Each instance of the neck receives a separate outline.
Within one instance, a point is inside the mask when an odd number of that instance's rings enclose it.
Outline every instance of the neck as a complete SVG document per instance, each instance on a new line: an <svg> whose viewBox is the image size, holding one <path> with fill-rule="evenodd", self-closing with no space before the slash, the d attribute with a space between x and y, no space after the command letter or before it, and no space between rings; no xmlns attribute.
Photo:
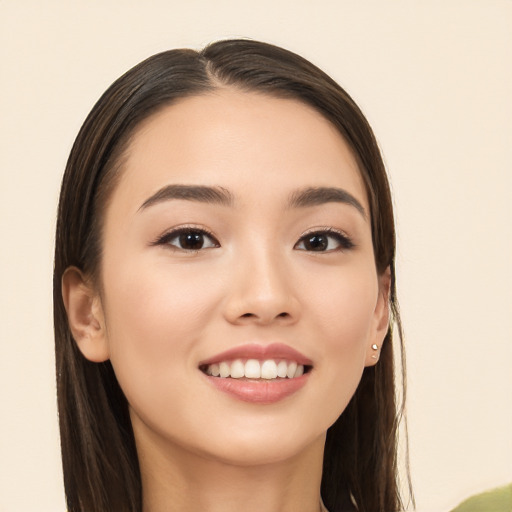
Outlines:
<svg viewBox="0 0 512 512"><path fill-rule="evenodd" d="M143 512L167 512L172 504L172 510L186 510L190 512L237 512L241 510L245 512L320 512L320 489L324 443L325 439L321 436L289 460L256 465L237 465L193 453L175 445L165 446L149 438L137 439L143 490Z"/></svg>

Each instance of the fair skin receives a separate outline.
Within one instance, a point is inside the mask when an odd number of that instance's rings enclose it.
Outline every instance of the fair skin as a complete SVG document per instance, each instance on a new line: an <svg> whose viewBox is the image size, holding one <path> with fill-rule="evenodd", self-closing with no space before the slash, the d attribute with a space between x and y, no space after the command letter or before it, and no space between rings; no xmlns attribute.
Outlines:
<svg viewBox="0 0 512 512"><path fill-rule="evenodd" d="M389 274L376 275L368 203L362 179L350 150L335 128L316 111L298 102L228 89L182 100L158 112L140 125L130 144L122 168L122 176L111 197L105 215L100 292L75 268L68 269L63 279L63 295L73 335L85 357L95 362L110 359L128 401L142 473L144 512L164 512L172 503L176 510L215 512L219 511L318 512L325 431L344 410L359 383L364 367L378 362L372 344L381 344L388 327ZM207 376L207 363L218 362L218 355L234 348L243 352L248 344L263 350L276 343L299 352L308 362L302 384L288 394L280 391L295 378L274 379L275 395L258 394L270 381L249 379L248 392L227 393L217 385L221 377ZM328 191L322 194L303 193L322 187Z"/></svg>

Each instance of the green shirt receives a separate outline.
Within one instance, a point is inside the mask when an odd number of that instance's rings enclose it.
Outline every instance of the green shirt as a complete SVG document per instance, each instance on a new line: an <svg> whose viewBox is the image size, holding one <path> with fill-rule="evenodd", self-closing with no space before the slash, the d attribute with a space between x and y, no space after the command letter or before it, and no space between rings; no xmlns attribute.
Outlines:
<svg viewBox="0 0 512 512"><path fill-rule="evenodd" d="M451 512L512 512L512 484L473 496L466 500Z"/></svg>

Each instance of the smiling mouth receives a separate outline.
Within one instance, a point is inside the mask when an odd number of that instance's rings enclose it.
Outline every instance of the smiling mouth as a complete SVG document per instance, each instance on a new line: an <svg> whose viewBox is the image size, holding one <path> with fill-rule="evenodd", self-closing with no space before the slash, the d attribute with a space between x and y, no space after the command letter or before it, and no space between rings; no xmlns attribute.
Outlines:
<svg viewBox="0 0 512 512"><path fill-rule="evenodd" d="M230 361L222 361L217 363L207 364L203 364L199 368L203 373L209 376L224 379L258 380L263 382L275 380L294 379L300 377L311 370L312 365L304 365L292 360L276 359L267 359L263 360L253 359L237 359Z"/></svg>

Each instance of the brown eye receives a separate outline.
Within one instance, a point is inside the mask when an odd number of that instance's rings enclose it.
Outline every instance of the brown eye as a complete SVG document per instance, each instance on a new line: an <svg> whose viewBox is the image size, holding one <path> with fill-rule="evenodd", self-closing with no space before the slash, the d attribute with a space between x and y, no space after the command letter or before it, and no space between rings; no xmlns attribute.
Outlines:
<svg viewBox="0 0 512 512"><path fill-rule="evenodd" d="M339 250L348 250L355 246L352 241L345 235L337 231L329 230L325 230L306 234L300 239L295 246L295 249L313 252L329 252Z"/></svg>
<svg viewBox="0 0 512 512"><path fill-rule="evenodd" d="M173 249L193 252L215 247L219 247L219 244L215 238L205 231L200 229L182 228L170 232L164 235L157 243L159 245L163 245L172 246Z"/></svg>
<svg viewBox="0 0 512 512"><path fill-rule="evenodd" d="M191 233L186 233L179 235L178 239L180 248L188 250L198 250L203 248L205 242L203 234L198 232L189 232Z"/></svg>
<svg viewBox="0 0 512 512"><path fill-rule="evenodd" d="M327 236L323 235L314 234L314 235L306 237L303 241L303 245L304 243L305 250L312 251L325 251L328 247L329 241Z"/></svg>

